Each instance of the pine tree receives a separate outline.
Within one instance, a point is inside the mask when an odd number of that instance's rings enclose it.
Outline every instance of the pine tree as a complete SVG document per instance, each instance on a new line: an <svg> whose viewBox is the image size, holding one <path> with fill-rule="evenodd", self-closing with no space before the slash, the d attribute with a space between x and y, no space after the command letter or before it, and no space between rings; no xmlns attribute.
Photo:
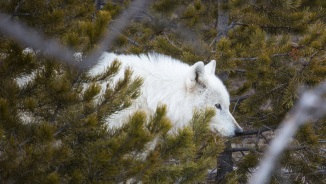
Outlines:
<svg viewBox="0 0 326 184"><path fill-rule="evenodd" d="M215 144L206 126L215 112L211 109L194 113L191 125L173 136L167 133L171 126L169 120L165 117L166 106L158 107L154 115L147 115L142 112L138 112L132 116L127 124L113 132L108 132L106 128L106 117L113 113L129 106L138 95L142 79L131 80L132 71L127 71L124 78L112 88L108 88L102 96L100 84L114 75L120 69L118 61L108 68L105 73L94 76L90 76L85 72L51 58L41 52L26 52L26 46L18 44L3 34L0 45L1 58L0 69L0 177L6 183L115 183L123 182L131 178L144 183L190 183L206 181L207 170L216 167L216 156L222 152L224 142L219 138ZM301 0L182 0L178 1L164 0L154 0L131 21L126 29L120 32L113 45L106 50L113 52L132 54L155 52L166 54L190 64L200 61L215 59L217 63L216 74L221 77L231 93L232 111L239 124L247 130L241 135L229 141L240 144L249 135L255 135L251 147L235 148L227 148L223 154L229 158L232 152L241 152L244 156L235 162L236 169L226 175L219 173L215 180L221 183L246 183L250 175L256 168L268 142L263 132L274 130L288 114L295 101L300 97L300 88L312 88L325 79L326 69L325 51L326 37L325 26L320 20L326 13L322 8L311 10L301 6ZM11 19L23 21L29 26L37 30L45 36L50 37L84 54L90 53L96 49L104 33L110 25L124 9L128 8L130 1L107 1L102 9L98 8L98 1L57 0L53 1L37 0L0 1L0 10L10 15ZM304 125L295 136L279 163L271 178L271 183L324 183L326 162L325 145L326 119L319 119ZM146 145L158 136L161 140L145 159L138 159L146 149ZM17 79L32 75L34 79L23 85L18 85ZM234 86L239 80L241 85ZM219 164L225 162L218 160ZM232 161L228 165L232 166Z"/></svg>
<svg viewBox="0 0 326 184"><path fill-rule="evenodd" d="M254 147L236 148L229 148L227 152L247 151L241 159L236 163L237 169L226 176L217 176L218 181L246 183L249 175L256 168L267 144L262 145L258 143L266 140L263 131L274 130L286 116L300 94L300 88L309 88L315 86L325 79L325 26L320 20L326 15L322 7L313 11L301 6L301 0L259 1L222 0L214 1L178 1L177 5L173 1L163 0L156 0L149 7L148 12L143 13L142 19L133 23L122 33L126 41L120 52L129 53L157 52L167 54L191 64L200 61L217 60L217 75L223 78L231 91L234 113L241 126L254 130L245 132L242 136L232 140L233 143L239 143L248 135L255 135ZM292 143L287 152L282 158L278 167L272 177L272 182L301 182L318 183L325 182L323 175L325 166L325 150L323 146L325 138L325 120L317 120L302 127L293 139ZM241 87L233 87L236 81L242 81Z"/></svg>
<svg viewBox="0 0 326 184"><path fill-rule="evenodd" d="M131 116L129 122L122 127L113 131L107 129L107 119L111 114L129 107L139 95L142 78L132 78L132 70L126 70L124 78L111 85L107 85L106 89L101 87L102 82L109 81L120 69L120 64L117 60L103 72L97 75L90 75L87 70L81 70L77 67L50 57L44 52L32 49L18 43L6 35L1 35L0 51L1 55L0 73L0 183L118 183L127 181L150 183L168 183L172 182L191 183L206 180L207 170L215 167L215 156L222 151L223 146L221 138L216 144L213 137L209 134L208 123L215 114L215 110L196 111L190 126L173 135L168 133L171 127L170 121L166 116L166 105L158 106L155 114L146 114L140 110ZM86 55L94 51L106 31L109 24L122 10L124 6L128 6L128 1L121 7L108 2L102 10L93 1L63 0L47 1L43 0L1 1L0 11L8 13L10 19L22 21L35 30L39 31L44 36L49 37L79 52L76 59L76 65L86 59ZM155 150L147 151L147 145L158 139ZM118 45L124 43L124 37L120 37L114 42Z"/></svg>

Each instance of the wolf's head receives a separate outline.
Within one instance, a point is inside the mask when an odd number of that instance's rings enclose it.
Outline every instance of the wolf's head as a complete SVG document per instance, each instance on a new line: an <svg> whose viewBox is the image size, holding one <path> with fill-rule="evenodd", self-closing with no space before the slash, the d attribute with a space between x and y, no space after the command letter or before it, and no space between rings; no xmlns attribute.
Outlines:
<svg viewBox="0 0 326 184"><path fill-rule="evenodd" d="M192 104L188 104L197 108L202 109L206 107L212 107L216 108L216 116L214 116L210 124L210 129L211 133L220 135L221 136L233 136L240 133L243 131L236 121L232 115L229 110L230 100L229 94L226 88L218 77L215 76L216 61L213 60L205 66L203 62L200 61L191 66L187 74L186 79L186 86L188 101Z"/></svg>

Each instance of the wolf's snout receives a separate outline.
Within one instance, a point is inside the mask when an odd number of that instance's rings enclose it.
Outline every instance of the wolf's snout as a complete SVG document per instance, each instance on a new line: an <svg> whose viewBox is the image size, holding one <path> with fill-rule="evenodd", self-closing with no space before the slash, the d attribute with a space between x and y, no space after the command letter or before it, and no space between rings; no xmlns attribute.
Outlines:
<svg viewBox="0 0 326 184"><path fill-rule="evenodd" d="M242 128L238 127L236 127L235 132L236 137L237 136L242 134L243 132Z"/></svg>
<svg viewBox="0 0 326 184"><path fill-rule="evenodd" d="M235 127L234 134L236 136L241 135L243 133L243 129L242 129L234 118L231 114L230 112L230 115L234 126Z"/></svg>

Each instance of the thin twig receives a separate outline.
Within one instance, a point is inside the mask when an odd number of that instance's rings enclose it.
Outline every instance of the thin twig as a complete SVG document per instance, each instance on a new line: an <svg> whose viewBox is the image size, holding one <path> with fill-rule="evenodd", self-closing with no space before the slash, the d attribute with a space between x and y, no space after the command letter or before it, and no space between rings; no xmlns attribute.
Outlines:
<svg viewBox="0 0 326 184"><path fill-rule="evenodd" d="M303 67L300 71L301 74L305 68L309 65L311 61L318 53L318 51L316 52L311 55L309 60Z"/></svg>
<svg viewBox="0 0 326 184"><path fill-rule="evenodd" d="M126 37L129 42L137 46L140 46L140 44L133 40L128 37ZM114 28L110 26L108 27L117 33L124 36L123 34Z"/></svg>
<svg viewBox="0 0 326 184"><path fill-rule="evenodd" d="M271 126L267 128L268 127L263 127L259 129L253 130L249 130L245 131L241 134L237 135L238 136L253 135L255 135L259 133L259 132L261 133L266 131L270 131L272 127L273 130L274 129L278 127L276 125L272 125L274 126Z"/></svg>
<svg viewBox="0 0 326 184"><path fill-rule="evenodd" d="M239 97L233 109L232 114L233 114L238 103L240 99Z"/></svg>
<svg viewBox="0 0 326 184"><path fill-rule="evenodd" d="M313 174L315 176L316 176L314 171L312 169L304 158L301 154L302 153L297 152L297 153L300 157L305 163L310 170Z"/></svg>
<svg viewBox="0 0 326 184"><path fill-rule="evenodd" d="M246 99L250 97L252 95L243 95L245 96L235 97L230 99L230 102L241 102Z"/></svg>
<svg viewBox="0 0 326 184"><path fill-rule="evenodd" d="M260 138L260 133L261 135L260 129L257 135L256 142L257 144Z"/></svg>
<svg viewBox="0 0 326 184"><path fill-rule="evenodd" d="M52 125L55 120L61 107L61 103L59 102L60 103L56 106L58 107L56 108L54 113L50 120L50 122Z"/></svg>
<svg viewBox="0 0 326 184"><path fill-rule="evenodd" d="M172 43L172 42L167 36L164 30L163 33L165 37L168 41L169 43L175 47L176 47L174 43Z"/></svg>
<svg viewBox="0 0 326 184"><path fill-rule="evenodd" d="M22 0L24 1L19 2L17 6L15 8L14 12L9 15L6 19L1 22L3 24L7 22L5 21L7 21L16 15L17 12L20 7L25 1L26 0Z"/></svg>
<svg viewBox="0 0 326 184"><path fill-rule="evenodd" d="M260 135L262 136L268 145L270 145L268 141L265 136L261 133Z"/></svg>
<svg viewBox="0 0 326 184"><path fill-rule="evenodd" d="M154 16L153 16L147 12L142 9L133 7L131 7L131 8L139 11L144 14L148 16L153 20L155 19Z"/></svg>
<svg viewBox="0 0 326 184"><path fill-rule="evenodd" d="M14 138L18 145L20 149L23 153L27 153L23 150L25 149L22 149L21 145L18 140L16 136L15 131L13 131Z"/></svg>
<svg viewBox="0 0 326 184"><path fill-rule="evenodd" d="M61 61L63 60L66 63L72 65L76 64L76 61L73 55L76 53L69 49L64 47L56 42L52 40L46 40L39 36L36 31L34 31L29 28L28 28L18 21L6 20L5 16L6 15L0 13L0 26L0 31L10 36L15 40L28 46L33 48L35 50L40 50L44 52L48 55L53 57ZM6 21L4 22L5 19Z"/></svg>
<svg viewBox="0 0 326 184"><path fill-rule="evenodd" d="M232 29L232 27L233 29L235 25L239 25L248 26L248 24L246 24L239 22L233 22L228 26L228 30Z"/></svg>

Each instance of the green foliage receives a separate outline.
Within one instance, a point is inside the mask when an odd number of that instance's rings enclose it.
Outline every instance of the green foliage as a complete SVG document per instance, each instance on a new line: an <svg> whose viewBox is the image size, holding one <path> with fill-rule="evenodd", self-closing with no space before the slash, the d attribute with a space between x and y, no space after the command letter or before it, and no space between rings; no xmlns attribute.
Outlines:
<svg viewBox="0 0 326 184"><path fill-rule="evenodd" d="M132 69L127 69L123 77L114 84L106 85L117 73L121 65L117 59L101 73L92 75L50 58L41 52L23 51L24 47L5 37L0 38L5 41L1 43L0 86L0 177L2 182L17 183L114 183L125 182L131 179L148 183L152 182L163 183L177 182L186 183L205 181L208 169L216 168L215 156L223 150L223 143L219 138L216 144L209 132L208 123L215 113L211 108L204 111L196 111L190 126L186 127L175 134L170 133L171 121L166 117L167 109L165 105L159 106L154 114L146 114L141 111L134 113L125 125L114 130L107 130L107 118L112 114L129 107L134 99L138 97L143 80L138 77L132 77ZM28 0L21 4L20 11L32 14L33 20L28 16L15 16L15 18L25 22L45 35L50 36L82 53L79 62L83 60L86 54L97 48L98 41L102 38L103 33L107 32L107 25L121 10L121 6L117 6L112 3L107 3L103 9L94 14L94 3L87 1L64 1L59 0L48 3L40 0L32 3ZM1 4L1 10L12 10L19 1L13 1ZM128 40L126 36L122 35L115 41L116 47L128 45ZM152 30L148 28L143 31L144 36L139 39L145 41L152 35ZM161 43L157 42L158 47L163 47L167 44L163 37ZM30 78L26 83L22 82L25 76ZM102 89L105 84L107 89Z"/></svg>
<svg viewBox="0 0 326 184"><path fill-rule="evenodd" d="M175 134L170 133L171 123L166 116L167 107L163 105L159 106L154 114L146 114L140 111L132 115L124 126L115 130L107 130L107 117L130 106L135 98L139 96L142 79L132 77L132 69L126 70L124 77L104 90L103 86L120 71L120 63L116 60L102 73L91 75L50 58L44 53L23 51L26 47L18 44L5 35L0 35L0 177L4 182L15 183L113 183L124 182L131 178L144 183L186 183L205 182L207 170L216 167L215 156L222 152L224 140L211 136L208 129L208 124L215 113L211 108L201 111L196 110L189 125ZM325 10L315 5L325 6L323 1L289 0L265 1L259 0L253 1L231 0L219 8L216 1L182 0L183 1L157 0L152 3L127 25L107 50L127 54L135 54L148 53L153 51L171 56L190 64L200 61L208 62L213 59L217 60L216 74L222 76L232 96L247 96L242 100L231 104L230 109L238 123L246 129L267 127L279 125L300 96L300 88L312 88L325 79L326 71L325 47L326 43L326 27L320 20L326 15ZM129 5L131 1L108 1L101 10L95 12L94 0L26 0L16 9L21 0L0 1L0 11L12 15L14 20L23 21L42 35L56 40L82 53L80 60L84 59L87 54L97 49L104 33L111 31L110 26ZM325 183L321 170L326 167L324 142L326 138L326 119L319 119L304 125L292 140L289 148L282 157L278 166L271 178L271 183L285 182L303 183ZM246 183L250 175L255 169L267 146L253 141L252 151L246 152L240 160L236 162L237 169L225 176L224 183ZM217 40L217 11L228 11L229 18L227 38ZM29 75L33 79L23 84L16 82ZM239 137L233 141L238 144L243 138ZM285 168L289 172L285 176L283 172ZM153 149L147 149L154 143ZM237 81L241 81L240 85L236 86Z"/></svg>
<svg viewBox="0 0 326 184"><path fill-rule="evenodd" d="M300 87L311 88L325 79L325 31L324 24L319 21L325 14L325 10L320 8L309 9L301 6L301 0L261 1L249 1L231 0L220 8L229 13L229 27L234 23L241 23L233 25L228 31L227 39L215 40L217 34L216 23L218 7L216 1L193 1L185 5L168 6L171 1L157 1L148 11L154 18L144 15L142 22L132 23L129 29L123 33L127 38L137 42L140 46L136 46L129 42L122 52L127 53L135 53L156 51L182 60L190 64L200 61L209 62L212 58L217 61L216 73L222 76L227 74L228 78L224 82L228 85L232 96L250 95L244 100L231 104L231 111L234 107L233 114L242 127L251 128L258 128L279 125L300 96ZM304 155L315 155L314 158L323 160L318 163L310 159L305 158L309 165L301 170L292 169L306 163L300 159L293 160L294 164L288 167L283 162L278 168L286 167L294 176L305 177L312 182L324 182L323 178L317 176L317 168L324 167L325 153L317 149L323 145L317 140L324 140L324 120L319 120L307 129L302 129L292 142L291 146L308 146L311 151L303 150ZM258 163L256 152L252 152L241 159L234 173L230 173L229 182L235 182L246 183L249 175ZM278 169L271 178L271 182L284 181ZM295 151L290 151L287 158L299 158ZM267 146L254 143L256 150L263 150ZM233 87L234 81L243 81L243 84L237 87ZM293 181L299 181L293 177L287 177ZM296 42L298 46L293 47L291 42ZM145 34L145 29L150 35Z"/></svg>

